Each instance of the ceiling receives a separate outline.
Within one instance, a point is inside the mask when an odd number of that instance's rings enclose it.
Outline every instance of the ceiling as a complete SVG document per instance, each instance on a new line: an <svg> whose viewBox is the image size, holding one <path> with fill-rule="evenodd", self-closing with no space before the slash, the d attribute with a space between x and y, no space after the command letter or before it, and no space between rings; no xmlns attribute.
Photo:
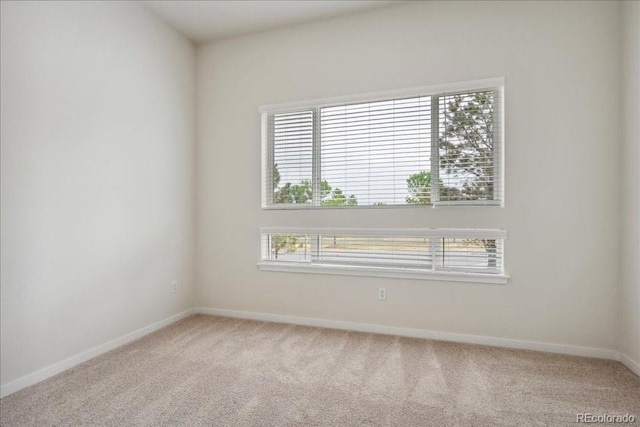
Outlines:
<svg viewBox="0 0 640 427"><path fill-rule="evenodd" d="M230 37L323 18L389 5L399 1L367 1L363 0L349 1L224 1L155 1L143 1L147 7L167 23L194 41L201 42Z"/></svg>

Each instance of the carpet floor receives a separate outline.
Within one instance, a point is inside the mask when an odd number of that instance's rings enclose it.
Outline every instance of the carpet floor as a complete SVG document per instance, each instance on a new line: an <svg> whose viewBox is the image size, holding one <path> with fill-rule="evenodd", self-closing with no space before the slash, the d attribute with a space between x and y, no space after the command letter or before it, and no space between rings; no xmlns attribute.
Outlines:
<svg viewBox="0 0 640 427"><path fill-rule="evenodd" d="M528 351L253 321L201 315L195 315L0 400L0 426L64 426L68 425L115 426L139 425L226 426L475 426L575 425L577 413L608 414L633 414L640 419L640 378L618 362Z"/></svg>

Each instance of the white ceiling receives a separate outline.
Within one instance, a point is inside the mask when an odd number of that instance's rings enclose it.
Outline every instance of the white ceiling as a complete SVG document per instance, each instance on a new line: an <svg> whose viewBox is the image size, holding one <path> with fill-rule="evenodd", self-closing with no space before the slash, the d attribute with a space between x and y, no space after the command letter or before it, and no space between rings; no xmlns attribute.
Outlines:
<svg viewBox="0 0 640 427"><path fill-rule="evenodd" d="M367 1L363 0L349 1L243 1L157 1L143 1L146 6L167 23L188 37L196 42L202 42L270 29L281 26L304 22L388 5L399 1Z"/></svg>

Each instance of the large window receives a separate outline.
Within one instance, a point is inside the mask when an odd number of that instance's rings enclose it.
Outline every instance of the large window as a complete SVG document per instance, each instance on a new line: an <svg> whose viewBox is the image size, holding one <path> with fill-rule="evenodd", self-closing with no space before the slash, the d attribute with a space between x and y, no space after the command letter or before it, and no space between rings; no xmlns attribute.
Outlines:
<svg viewBox="0 0 640 427"><path fill-rule="evenodd" d="M418 278L433 278L441 280L463 280L496 283L505 283L508 277L504 274L503 247L506 232L502 230L451 229L321 229L265 228L261 230L262 245L261 268L268 270L367 275Z"/></svg>
<svg viewBox="0 0 640 427"><path fill-rule="evenodd" d="M301 208L403 206L457 204L480 205L502 205L502 158L501 154L502 90L498 81L485 81L446 91L419 90L397 96L377 96L349 101L313 103L263 109L263 208Z"/></svg>
<svg viewBox="0 0 640 427"><path fill-rule="evenodd" d="M503 82L500 78L479 81L345 98L262 107L262 206L266 209L388 208L460 205L481 206L503 206ZM508 281L504 266L505 230L459 229L323 229L297 228L261 228L262 246L260 268L266 270L501 283Z"/></svg>

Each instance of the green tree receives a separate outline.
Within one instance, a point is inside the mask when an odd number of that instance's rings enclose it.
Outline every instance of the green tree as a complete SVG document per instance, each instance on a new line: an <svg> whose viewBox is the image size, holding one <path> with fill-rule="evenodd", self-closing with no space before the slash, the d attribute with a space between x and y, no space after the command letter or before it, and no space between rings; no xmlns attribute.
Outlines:
<svg viewBox="0 0 640 427"><path fill-rule="evenodd" d="M299 204L306 203L312 199L312 191L311 184L309 180L302 180L300 184L291 186L291 190L290 193L294 203Z"/></svg>
<svg viewBox="0 0 640 427"><path fill-rule="evenodd" d="M308 203L312 197L312 192L311 185L309 180L303 180L298 184L293 185L289 182L285 183L281 188L274 187L274 204L301 204ZM278 172L278 183L280 178ZM277 182L274 178L274 184Z"/></svg>
<svg viewBox="0 0 640 427"><path fill-rule="evenodd" d="M326 206L356 206L358 203L355 195L346 196L342 190L338 188L333 188L330 192L327 197L321 200L321 205Z"/></svg>
<svg viewBox="0 0 640 427"><path fill-rule="evenodd" d="M428 171L421 171L421 172L413 174L406 180L407 182L408 191L410 195L406 197L406 203L411 204L431 204L431 173Z"/></svg>
<svg viewBox="0 0 640 427"><path fill-rule="evenodd" d="M291 183L286 183L282 188L278 188L280 183L281 177L278 167L278 163L274 163L273 168L272 174L273 184L274 198L273 202L276 204L290 203L291 195Z"/></svg>
<svg viewBox="0 0 640 427"><path fill-rule="evenodd" d="M281 176L276 162L273 168L273 173L274 204L300 204L311 203L313 196L313 191L311 181L307 179L302 180L299 184L294 184L287 182L280 187ZM320 187L320 201L322 206L353 206L357 205L357 199L355 195L346 196L341 189L332 187L327 180L322 180Z"/></svg>
<svg viewBox="0 0 640 427"><path fill-rule="evenodd" d="M407 188L410 195L406 197L406 202L409 204L431 204L431 173L428 171L421 171L410 176L407 180ZM443 180L438 179L440 196L444 195L448 196L443 200L458 200L460 196L460 192L457 188L444 186Z"/></svg>
<svg viewBox="0 0 640 427"><path fill-rule="evenodd" d="M281 177L278 167L277 163L274 163L273 168L272 176L273 180L273 189L275 190L279 185Z"/></svg>
<svg viewBox="0 0 640 427"><path fill-rule="evenodd" d="M494 196L494 174L495 170L494 159L494 93L489 91L470 94L454 96L443 110L445 126L439 144L440 168L450 175L460 178L462 182L462 188L453 190L441 185L440 200L492 200ZM481 239L488 256L487 267L497 267L496 241L492 239Z"/></svg>
<svg viewBox="0 0 640 427"><path fill-rule="evenodd" d="M326 181L328 180L323 180L321 183L321 190L320 188L321 196L321 200L325 199L326 197L330 195L332 188L332 186Z"/></svg>
<svg viewBox="0 0 640 427"><path fill-rule="evenodd" d="M439 143L440 168L448 174L457 177L461 182L461 188L457 194L440 194L441 200L491 200L494 196L494 173L495 169L494 160L494 93L489 91L453 96L442 112L445 125Z"/></svg>
<svg viewBox="0 0 640 427"><path fill-rule="evenodd" d="M291 183L287 183L281 188L279 188L274 191L274 198L273 202L276 204L282 204L291 203Z"/></svg>
<svg viewBox="0 0 640 427"><path fill-rule="evenodd" d="M449 201L456 200L462 200L462 192L458 188L452 187L444 186L442 180L439 180L439 187L440 199Z"/></svg>

